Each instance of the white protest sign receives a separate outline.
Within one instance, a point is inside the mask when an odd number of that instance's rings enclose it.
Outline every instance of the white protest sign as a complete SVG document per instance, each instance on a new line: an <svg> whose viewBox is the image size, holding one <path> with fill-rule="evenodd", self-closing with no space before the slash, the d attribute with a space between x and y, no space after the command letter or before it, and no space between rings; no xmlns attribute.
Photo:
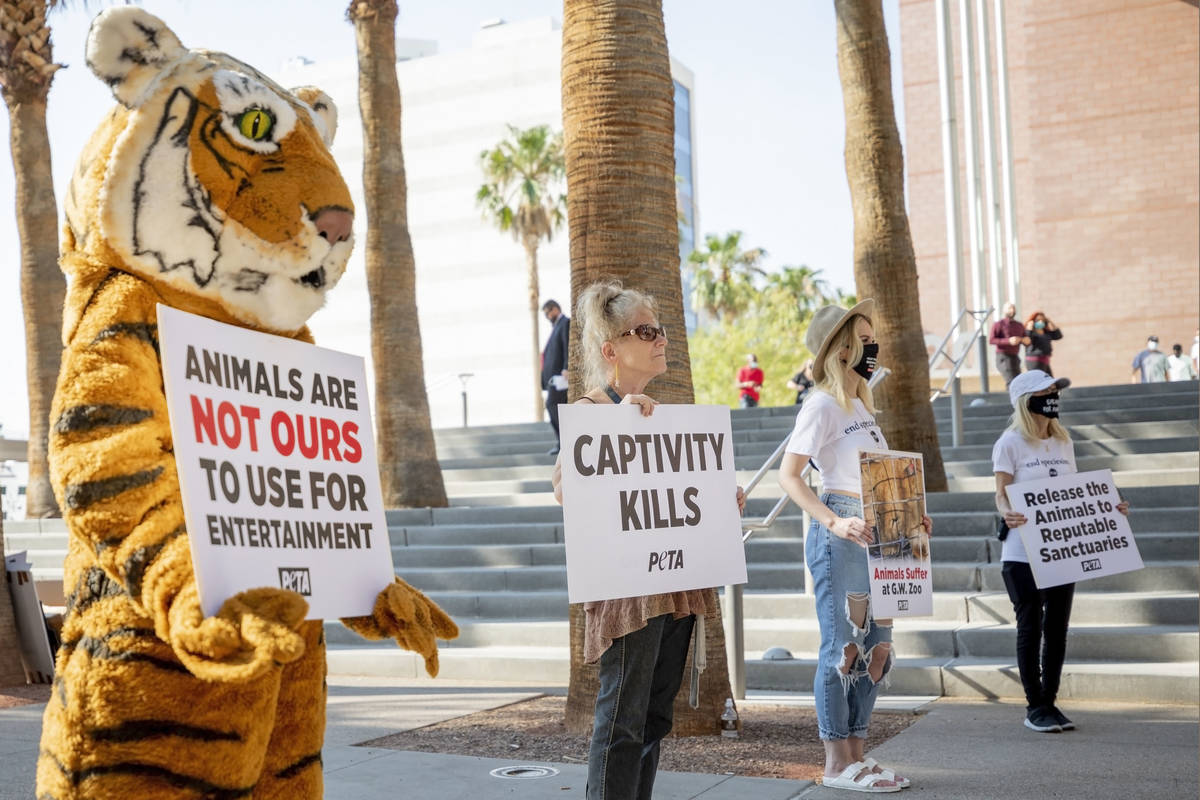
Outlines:
<svg viewBox="0 0 1200 800"><path fill-rule="evenodd" d="M258 333L159 305L157 310L164 383L189 542L204 614L215 614L225 600L242 590L265 586L296 590L309 601L309 619L369 615L377 593L395 579L381 493L363 359L290 339Z"/></svg>
<svg viewBox="0 0 1200 800"><path fill-rule="evenodd" d="M1021 536L1037 586L1044 588L1141 569L1143 564L1127 519L1115 507L1121 501L1110 470L1099 470L1011 484L1005 488L1012 508L1027 517L1027 524L1009 533Z"/></svg>
<svg viewBox="0 0 1200 800"><path fill-rule="evenodd" d="M922 454L902 451L859 451L863 517L873 534L873 543L868 546L868 568L870 579L872 616L879 619L933 615L930 540L922 524L925 513L925 492Z"/></svg>
<svg viewBox="0 0 1200 800"><path fill-rule="evenodd" d="M573 603L699 589L747 582L737 491L729 408L716 406L659 405L651 417L643 417L636 405L573 404L560 406L562 484L569 601Z"/></svg>
<svg viewBox="0 0 1200 800"><path fill-rule="evenodd" d="M31 565L26 558L27 551L5 554L5 575L14 615L21 661L29 683L51 683L54 675L54 655L50 646L43 608L38 598Z"/></svg>

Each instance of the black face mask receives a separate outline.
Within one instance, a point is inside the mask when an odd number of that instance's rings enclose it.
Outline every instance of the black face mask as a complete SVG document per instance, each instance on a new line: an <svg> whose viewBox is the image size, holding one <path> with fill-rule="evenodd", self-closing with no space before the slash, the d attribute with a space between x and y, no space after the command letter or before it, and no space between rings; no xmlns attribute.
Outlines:
<svg viewBox="0 0 1200 800"><path fill-rule="evenodd" d="M1029 398L1027 406L1032 413L1040 415L1050 419L1055 419L1059 417L1059 394L1057 391L1046 395L1034 395Z"/></svg>
<svg viewBox="0 0 1200 800"><path fill-rule="evenodd" d="M869 379L875 368L879 349L878 343L872 343L870 344L864 344L862 356L858 362L854 365L853 370L865 379Z"/></svg>

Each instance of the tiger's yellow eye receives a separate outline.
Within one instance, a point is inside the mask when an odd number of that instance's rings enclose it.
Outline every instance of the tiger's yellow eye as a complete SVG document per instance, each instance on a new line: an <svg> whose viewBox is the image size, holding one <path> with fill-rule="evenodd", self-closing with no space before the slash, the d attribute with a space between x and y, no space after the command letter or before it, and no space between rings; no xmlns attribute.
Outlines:
<svg viewBox="0 0 1200 800"><path fill-rule="evenodd" d="M273 126L273 118L269 113L261 109L252 109L242 113L238 121L238 127L242 135L253 141L261 141L267 138Z"/></svg>

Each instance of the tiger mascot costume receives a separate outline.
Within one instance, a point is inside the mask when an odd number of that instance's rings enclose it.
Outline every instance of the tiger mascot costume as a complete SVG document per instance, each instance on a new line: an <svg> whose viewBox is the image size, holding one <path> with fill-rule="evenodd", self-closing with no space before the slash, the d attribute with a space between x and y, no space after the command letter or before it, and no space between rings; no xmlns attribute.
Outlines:
<svg viewBox="0 0 1200 800"><path fill-rule="evenodd" d="M40 800L301 799L322 797L321 752L324 730L326 664L322 621L305 619L308 604L296 593L270 587L241 592L208 619L201 612L181 503L157 344L155 304L161 303L234 325L312 341L305 324L343 273L351 250L352 199L329 151L337 116L331 100L313 87L286 91L252 68L221 53L185 49L162 21L135 6L107 9L94 20L87 41L87 64L120 101L85 146L69 186L60 261L70 281L64 312L64 353L51 419L50 470L70 534L63 581L68 597L52 696L45 711L37 779ZM342 621L367 638L390 638L422 655L429 675L437 674L437 639L457 636L455 623L423 595L398 579L378 595L372 615Z"/></svg>

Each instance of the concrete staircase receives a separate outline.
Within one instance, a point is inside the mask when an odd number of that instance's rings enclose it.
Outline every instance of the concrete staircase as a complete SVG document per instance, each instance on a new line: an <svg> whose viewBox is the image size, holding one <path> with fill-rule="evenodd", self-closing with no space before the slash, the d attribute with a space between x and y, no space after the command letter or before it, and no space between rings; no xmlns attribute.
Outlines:
<svg viewBox="0 0 1200 800"><path fill-rule="evenodd" d="M1200 701L1200 606L1197 383L1074 388L1065 395L1063 420L1073 434L1080 471L1109 467L1133 508L1130 519L1146 569L1080 584L1077 589L1062 697L1157 702ZM388 522L397 572L428 593L458 620L463 635L441 651L441 675L461 679L564 683L568 673L565 562L561 510L550 495L551 433L548 425L523 424L435 432L452 508L388 511ZM927 498L936 525L933 546L935 601L933 617L897 621L893 692L976 697L1019 697L1012 612L1000 574L1000 544L993 536L991 448L1011 413L1006 394L966 398L964 445L942 448L953 490ZM804 586L802 521L793 505L771 528L748 541L749 582L745 592L747 681L751 689L811 691L819 633ZM330 669L336 673L421 676L420 660L391 646L363 642L335 621L327 623ZM795 407L733 411L736 463L744 482L791 429ZM30 549L42 596L59 581L66 544L61 521L6 523L6 549ZM781 493L772 473L751 497L746 517L763 516ZM941 399L934 405L943 442L950 442L948 403ZM796 656L790 661L765 661L760 654L772 646L784 646Z"/></svg>

